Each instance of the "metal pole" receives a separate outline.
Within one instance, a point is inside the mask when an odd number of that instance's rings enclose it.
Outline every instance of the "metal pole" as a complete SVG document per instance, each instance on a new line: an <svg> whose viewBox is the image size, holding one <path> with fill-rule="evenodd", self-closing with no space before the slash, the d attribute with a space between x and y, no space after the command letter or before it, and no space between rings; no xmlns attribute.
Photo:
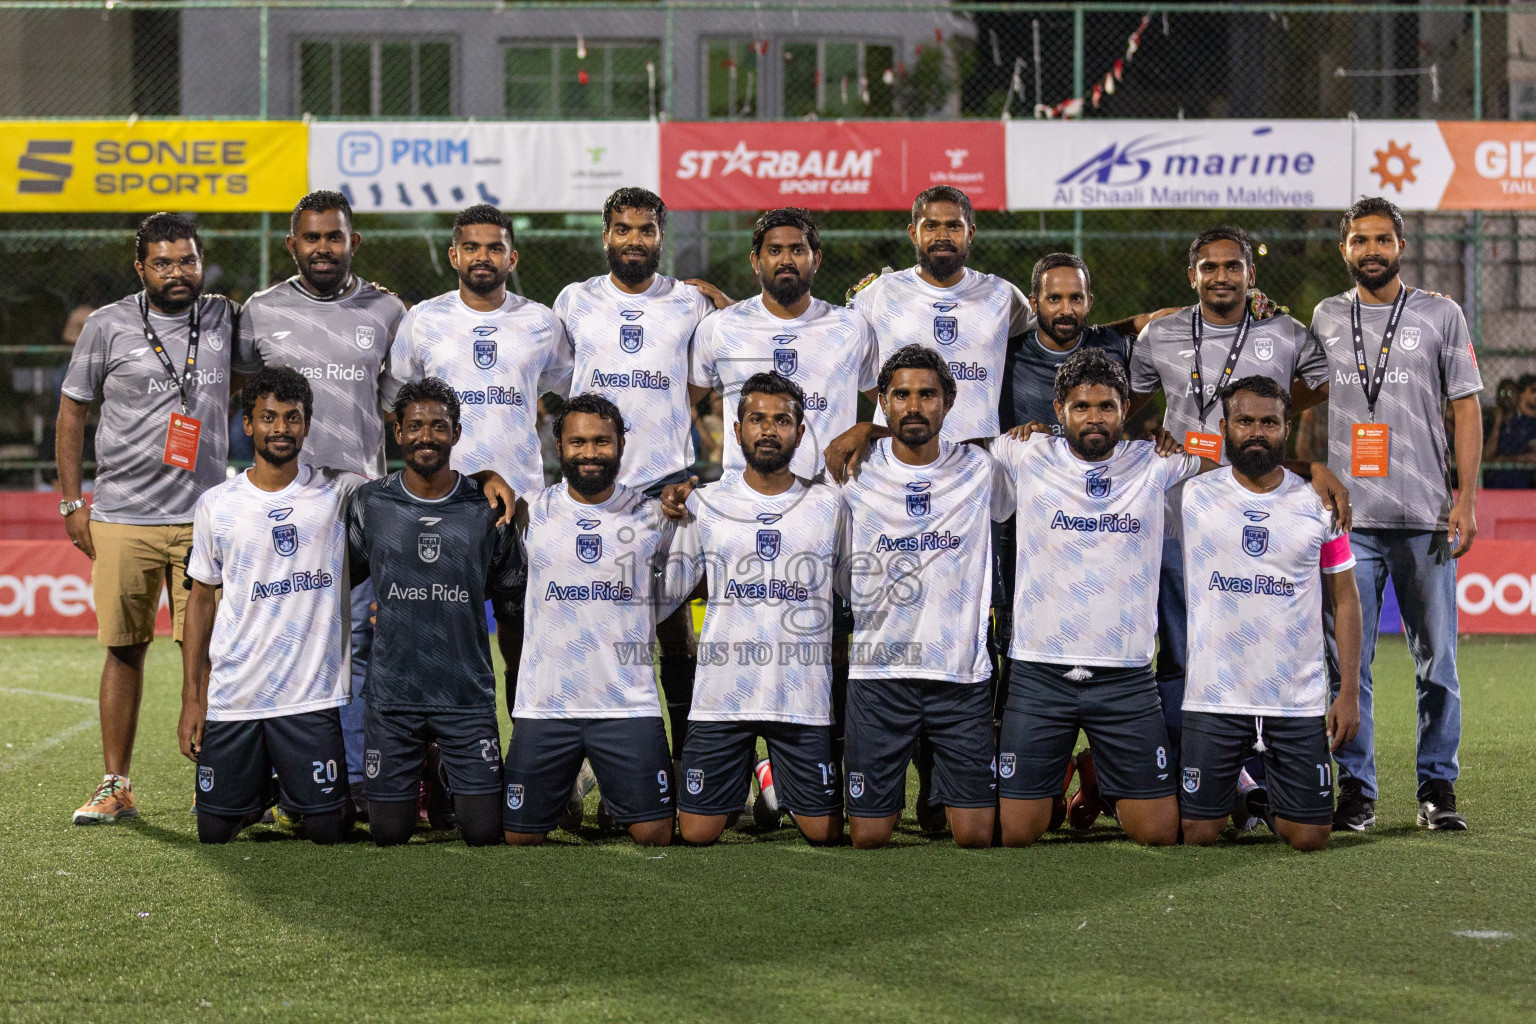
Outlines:
<svg viewBox="0 0 1536 1024"><path fill-rule="evenodd" d="M258 115L260 120L267 120L269 116L270 88L269 37L269 7L264 5L259 8L259 104ZM260 228L258 262L258 291L267 287L271 274L270 256L271 212L263 210L260 215Z"/></svg>
<svg viewBox="0 0 1536 1024"><path fill-rule="evenodd" d="M674 81L675 73L675 12L672 3L667 3L665 18L665 31L662 41L662 70L663 120L670 121L676 118ZM664 250L664 272L669 276L676 276L676 256L678 245L666 244ZM708 215L684 214L685 220ZM732 90L732 103L735 94Z"/></svg>
<svg viewBox="0 0 1536 1024"><path fill-rule="evenodd" d="M1085 99L1085 9L1079 2L1073 9L1073 97ZM1073 210L1073 232L1072 251L1081 257L1083 249L1084 216L1081 209ZM1083 108L1086 113L1086 101Z"/></svg>
<svg viewBox="0 0 1536 1024"><path fill-rule="evenodd" d="M1482 210L1474 211L1471 223L1472 237L1469 243L1472 284L1471 295L1472 313L1470 327L1475 348L1482 349L1482 334L1481 237L1483 226ZM1471 21L1473 70L1472 116L1474 120L1483 120L1483 104L1482 21L1480 8L1473 8Z"/></svg>

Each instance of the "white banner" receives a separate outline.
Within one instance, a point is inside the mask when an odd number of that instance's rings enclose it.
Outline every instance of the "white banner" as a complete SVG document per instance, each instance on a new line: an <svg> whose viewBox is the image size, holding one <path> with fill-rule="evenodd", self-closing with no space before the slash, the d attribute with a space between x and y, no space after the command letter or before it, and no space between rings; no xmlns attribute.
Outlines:
<svg viewBox="0 0 1536 1024"><path fill-rule="evenodd" d="M1008 208L1017 210L1074 209L1341 209L1350 205L1353 138L1349 121L1186 120L1182 121L1094 120L1075 121L1019 120L1007 123Z"/></svg>
<svg viewBox="0 0 1536 1024"><path fill-rule="evenodd" d="M309 143L309 188L345 191L357 212L455 211L483 201L507 210L569 212L599 211L606 196L621 186L659 189L659 130L655 122L312 122Z"/></svg>

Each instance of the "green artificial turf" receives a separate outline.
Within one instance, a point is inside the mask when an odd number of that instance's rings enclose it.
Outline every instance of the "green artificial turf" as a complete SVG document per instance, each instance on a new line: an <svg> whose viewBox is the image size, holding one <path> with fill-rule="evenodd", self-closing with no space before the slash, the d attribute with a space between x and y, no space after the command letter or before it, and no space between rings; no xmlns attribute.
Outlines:
<svg viewBox="0 0 1536 1024"><path fill-rule="evenodd" d="M93 697L102 653L90 640L0 640L0 1018L9 1021L566 1021L931 1022L1392 1021L1536 1021L1536 836L1526 806L1536 788L1536 642L1464 638L1460 657L1466 723L1458 796L1472 832L1432 835L1415 828L1411 665L1401 638L1388 638L1377 661L1378 739L1383 780L1378 827L1318 855L1293 855L1264 834L1209 849L1140 850L1104 823L1087 835L1055 834L1031 850L967 852L919 836L908 819L893 850L809 849L793 831L733 831L714 849L639 850L623 838L556 832L546 848L470 850L438 833L397 849L314 847L271 827L254 827L227 848L201 848L189 813L194 771L175 749L180 667L171 643L154 644L132 779L143 817L132 824L77 829L68 819L101 776Z"/></svg>

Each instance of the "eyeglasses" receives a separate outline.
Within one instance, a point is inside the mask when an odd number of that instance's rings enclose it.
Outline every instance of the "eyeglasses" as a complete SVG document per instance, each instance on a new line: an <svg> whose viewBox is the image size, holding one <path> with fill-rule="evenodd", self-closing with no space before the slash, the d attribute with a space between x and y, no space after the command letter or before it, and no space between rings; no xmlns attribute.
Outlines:
<svg viewBox="0 0 1536 1024"><path fill-rule="evenodd" d="M146 265L158 275L165 276L173 269L178 269L189 274L196 272L202 261L200 255L191 255L175 261L163 258L150 261Z"/></svg>

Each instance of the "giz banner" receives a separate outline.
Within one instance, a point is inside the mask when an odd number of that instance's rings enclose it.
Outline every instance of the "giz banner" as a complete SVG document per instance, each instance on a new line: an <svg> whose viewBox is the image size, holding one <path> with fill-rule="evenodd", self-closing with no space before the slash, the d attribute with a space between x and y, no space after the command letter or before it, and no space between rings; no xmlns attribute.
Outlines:
<svg viewBox="0 0 1536 1024"><path fill-rule="evenodd" d="M1536 209L1536 123L1522 122L1360 121L1355 132L1356 192L1387 197L1406 210L1503 210Z"/></svg>
<svg viewBox="0 0 1536 1024"><path fill-rule="evenodd" d="M91 561L67 541L0 541L0 635L95 635L98 630L91 587ZM155 625L157 635L170 635L172 622L167 598L163 586Z"/></svg>
<svg viewBox="0 0 1536 1024"><path fill-rule="evenodd" d="M661 125L661 196L671 208L694 210L741 210L797 206L822 210L908 210L915 196L930 185L952 185L966 192L976 208L1003 209L1006 197L1005 138L1001 122L839 121L739 122L674 122Z"/></svg>
<svg viewBox="0 0 1536 1024"><path fill-rule="evenodd" d="M9 212L135 212L167 209L200 212L250 212L288 210L307 190L306 160L307 128L302 122L186 121L6 121L0 125L0 209Z"/></svg>
<svg viewBox="0 0 1536 1024"><path fill-rule="evenodd" d="M568 212L600 211L607 195L623 185L657 189L657 125L652 122L382 122L312 123L309 148L310 188L341 190L357 211L384 212L454 211L484 202L509 210Z"/></svg>

